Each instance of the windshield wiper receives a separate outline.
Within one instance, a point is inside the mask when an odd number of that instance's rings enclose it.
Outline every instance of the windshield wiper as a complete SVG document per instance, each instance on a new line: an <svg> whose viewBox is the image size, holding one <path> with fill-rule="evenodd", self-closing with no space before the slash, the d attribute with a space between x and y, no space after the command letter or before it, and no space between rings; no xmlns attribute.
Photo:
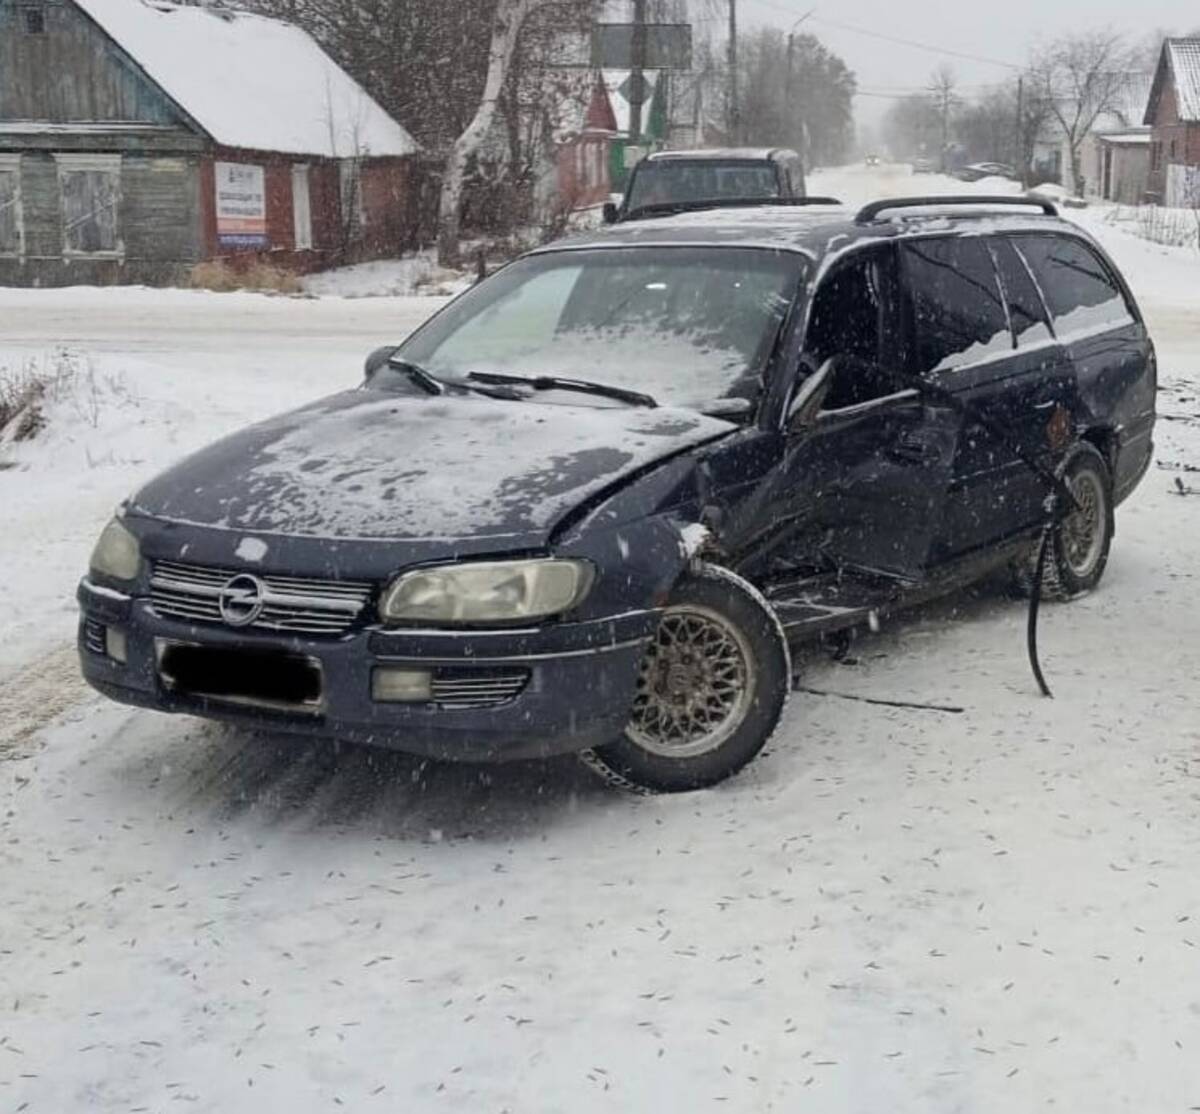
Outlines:
<svg viewBox="0 0 1200 1114"><path fill-rule="evenodd" d="M406 375L429 394L434 395L441 395L446 393L446 385L421 366L410 361L394 357L390 357L386 363L389 367Z"/></svg>
<svg viewBox="0 0 1200 1114"><path fill-rule="evenodd" d="M526 386L535 391L552 390L574 391L617 400L633 405L657 409L659 404L652 396L638 392L597 382L554 376L535 376L529 377L487 372L469 372L465 378L477 382L496 385L515 385Z"/></svg>
<svg viewBox="0 0 1200 1114"><path fill-rule="evenodd" d="M476 393L487 397L509 401L516 401L523 397L519 393L502 390L491 390L485 386L473 384L466 379L450 378L445 379L437 377L423 367L410 361L391 357L387 362L389 367L406 375L428 393L434 396L446 395L451 389Z"/></svg>

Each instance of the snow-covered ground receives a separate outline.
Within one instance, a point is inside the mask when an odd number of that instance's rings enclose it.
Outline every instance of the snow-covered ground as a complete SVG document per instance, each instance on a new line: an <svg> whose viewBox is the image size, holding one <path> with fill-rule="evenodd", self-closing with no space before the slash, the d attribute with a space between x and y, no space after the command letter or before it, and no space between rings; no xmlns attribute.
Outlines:
<svg viewBox="0 0 1200 1114"><path fill-rule="evenodd" d="M718 790L663 800L614 796L568 761L487 769L429 767L399 756L295 742L119 708L88 694L74 677L72 585L111 506L143 477L221 431L355 380L365 351L412 328L438 301L81 291L0 291L0 367L67 348L78 368L47 440L20 447L0 475L0 558L11 600L0 651L0 897L0 1109L18 1111L431 1111L971 1111L1182 1111L1200 1106L1200 879L1200 727L1198 607L1200 500L1175 488L1200 488L1197 418L1161 422L1157 466L1120 515L1112 563L1100 592L1043 614L1044 659L1057 699L1038 699L1024 659L1022 606L986 592L941 603L858 643L856 665L812 662L805 686L844 696L796 695L768 755ZM1102 236L1137 291L1159 345L1165 415L1195 415L1200 387L1200 260L1108 228L1099 212L1071 214ZM963 190L963 184L882 167L818 175L812 187L856 202L883 194ZM878 706L843 695L960 706L962 714Z"/></svg>
<svg viewBox="0 0 1200 1114"><path fill-rule="evenodd" d="M316 296L349 298L420 295L453 295L468 287L472 280L462 273L438 268L433 252L425 252L393 260L376 260L309 275L302 280L304 291Z"/></svg>

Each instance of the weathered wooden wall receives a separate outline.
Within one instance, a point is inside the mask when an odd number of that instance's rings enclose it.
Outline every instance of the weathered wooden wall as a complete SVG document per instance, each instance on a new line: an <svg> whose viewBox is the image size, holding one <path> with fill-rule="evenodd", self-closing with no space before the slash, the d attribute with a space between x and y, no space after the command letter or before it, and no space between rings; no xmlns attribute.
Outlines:
<svg viewBox="0 0 1200 1114"><path fill-rule="evenodd" d="M37 7L45 13L46 31L42 34L28 34L24 24L24 4L17 0L0 0L0 121L97 122L139 122L163 125L181 124L180 114L167 97L137 69L136 65L73 4L43 0Z"/></svg>
<svg viewBox="0 0 1200 1114"><path fill-rule="evenodd" d="M166 157L126 155L122 158L118 229L122 249L118 258L65 258L63 220L57 163L50 152L27 152L20 159L25 257L18 259L0 257L0 285L59 285L133 283L161 284L184 281L191 266L203 257L200 214L200 159L196 156Z"/></svg>

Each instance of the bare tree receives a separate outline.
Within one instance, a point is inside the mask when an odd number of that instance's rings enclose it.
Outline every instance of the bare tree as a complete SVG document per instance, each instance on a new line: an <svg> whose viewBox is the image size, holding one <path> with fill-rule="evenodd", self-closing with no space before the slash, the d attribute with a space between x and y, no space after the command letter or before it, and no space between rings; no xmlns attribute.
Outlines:
<svg viewBox="0 0 1200 1114"><path fill-rule="evenodd" d="M513 63L522 32L533 15L578 12L581 6L591 10L595 0L495 0L487 67L482 92L472 119L453 144L447 159L442 181L438 225L438 257L440 266L451 267L458 264L463 190L470 161L486 144L495 123L505 91L509 86Z"/></svg>
<svg viewBox="0 0 1200 1114"><path fill-rule="evenodd" d="M893 102L886 112L882 131L892 155L902 157L927 155L934 144L940 131L940 122L930 97L921 93L913 93Z"/></svg>
<svg viewBox="0 0 1200 1114"><path fill-rule="evenodd" d="M1137 61L1122 36L1110 30L1081 32L1067 36L1050 45L1036 60L1033 68L1034 85L1048 105L1051 118L1058 124L1068 151L1070 186L1074 192L1081 193L1084 185L1081 170L1080 149L1100 116L1117 109L1130 72Z"/></svg>
<svg viewBox="0 0 1200 1114"><path fill-rule="evenodd" d="M828 51L813 35L789 36L779 29L765 28L743 36L739 48L740 85L743 111L743 140L751 144L770 146L786 145L801 151L809 163L834 163L845 155L853 139L853 98L856 86L854 75L837 56Z"/></svg>

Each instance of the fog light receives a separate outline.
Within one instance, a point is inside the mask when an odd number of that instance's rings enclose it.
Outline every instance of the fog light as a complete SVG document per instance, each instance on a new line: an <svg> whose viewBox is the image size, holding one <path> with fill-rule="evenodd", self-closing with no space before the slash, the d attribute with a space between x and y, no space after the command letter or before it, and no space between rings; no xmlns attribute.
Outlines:
<svg viewBox="0 0 1200 1114"><path fill-rule="evenodd" d="M372 698L379 702L394 702L415 703L430 702L432 698L432 674L428 671L389 667L381 667L374 670L372 680Z"/></svg>
<svg viewBox="0 0 1200 1114"><path fill-rule="evenodd" d="M127 635L124 630L107 626L105 636L105 651L108 657L121 664L127 664Z"/></svg>

